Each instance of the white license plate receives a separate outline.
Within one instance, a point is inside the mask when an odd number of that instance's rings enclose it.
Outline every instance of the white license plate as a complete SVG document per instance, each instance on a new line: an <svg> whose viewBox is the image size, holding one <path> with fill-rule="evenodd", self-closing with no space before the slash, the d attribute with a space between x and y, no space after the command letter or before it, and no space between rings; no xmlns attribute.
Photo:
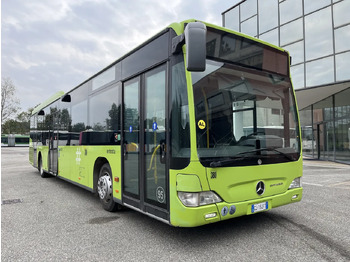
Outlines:
<svg viewBox="0 0 350 262"><path fill-rule="evenodd" d="M253 204L251 207L252 214L253 213L261 211L269 209L268 208L268 202L261 202L263 203Z"/></svg>

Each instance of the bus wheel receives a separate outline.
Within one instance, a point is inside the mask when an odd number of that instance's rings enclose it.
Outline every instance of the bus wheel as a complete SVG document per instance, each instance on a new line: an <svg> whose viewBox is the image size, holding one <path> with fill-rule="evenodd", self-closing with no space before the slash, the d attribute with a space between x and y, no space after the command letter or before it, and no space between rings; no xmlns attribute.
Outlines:
<svg viewBox="0 0 350 262"><path fill-rule="evenodd" d="M41 156L39 159L39 163L38 167L40 175L42 178L46 178L47 177L47 173L43 170L42 160Z"/></svg>
<svg viewBox="0 0 350 262"><path fill-rule="evenodd" d="M111 212L116 211L119 207L118 203L116 203L113 199L112 177L111 166L107 163L101 167L99 174L99 177L97 185L97 189L100 200L101 203L104 209Z"/></svg>

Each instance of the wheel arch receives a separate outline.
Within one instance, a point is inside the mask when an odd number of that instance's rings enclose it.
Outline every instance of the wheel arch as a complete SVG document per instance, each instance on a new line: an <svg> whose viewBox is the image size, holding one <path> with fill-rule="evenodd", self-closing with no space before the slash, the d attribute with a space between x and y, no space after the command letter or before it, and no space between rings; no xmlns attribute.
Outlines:
<svg viewBox="0 0 350 262"><path fill-rule="evenodd" d="M39 168L40 162L41 160L42 162L42 155L41 151L38 150L37 155L37 165L38 171L40 167Z"/></svg>
<svg viewBox="0 0 350 262"><path fill-rule="evenodd" d="M97 158L94 164L93 173L93 193L97 193L97 184L99 176L99 173L102 166L107 163L109 164L109 161L104 157L101 157Z"/></svg>

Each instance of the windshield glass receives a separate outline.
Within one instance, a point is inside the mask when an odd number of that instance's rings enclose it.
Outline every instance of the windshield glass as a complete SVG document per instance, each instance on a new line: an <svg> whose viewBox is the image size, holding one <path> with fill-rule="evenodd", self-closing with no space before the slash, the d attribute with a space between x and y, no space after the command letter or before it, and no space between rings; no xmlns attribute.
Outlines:
<svg viewBox="0 0 350 262"><path fill-rule="evenodd" d="M210 166L246 165L256 163L258 158L262 164L298 160L300 153L299 135L296 108L292 89L289 77L209 60L207 59L206 72L192 72L192 78L195 106L197 142L198 155L203 165Z"/></svg>

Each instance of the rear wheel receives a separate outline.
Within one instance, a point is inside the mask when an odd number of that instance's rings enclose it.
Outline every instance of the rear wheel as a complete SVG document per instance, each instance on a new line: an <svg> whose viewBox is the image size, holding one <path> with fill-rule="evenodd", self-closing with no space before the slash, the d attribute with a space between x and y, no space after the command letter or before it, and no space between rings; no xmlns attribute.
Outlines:
<svg viewBox="0 0 350 262"><path fill-rule="evenodd" d="M43 170L42 159L43 158L39 157L39 163L38 168L40 175L42 178L46 178L47 177L47 173Z"/></svg>
<svg viewBox="0 0 350 262"><path fill-rule="evenodd" d="M120 205L113 200L113 195L112 174L110 166L107 162L101 168L99 173L99 177L97 185L97 190L100 200L101 203L104 209L108 211L113 212L119 209L120 209Z"/></svg>

